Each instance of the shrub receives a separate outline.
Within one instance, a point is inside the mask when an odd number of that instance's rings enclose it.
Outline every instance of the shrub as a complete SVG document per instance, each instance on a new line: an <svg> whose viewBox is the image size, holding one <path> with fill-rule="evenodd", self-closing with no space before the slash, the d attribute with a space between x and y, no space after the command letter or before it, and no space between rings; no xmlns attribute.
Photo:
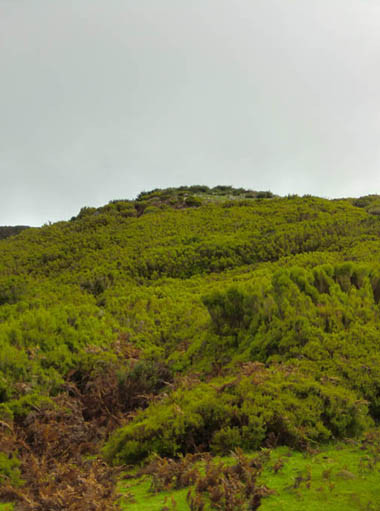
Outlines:
<svg viewBox="0 0 380 511"><path fill-rule="evenodd" d="M190 389L181 387L157 403L152 404L143 412L139 413L131 423L115 432L105 446L103 451L106 458L116 463L135 463L154 453L164 456L175 456L181 453L209 450L219 454L226 454L232 448L256 449L270 436L275 436L279 443L300 447L312 442L358 435L368 423L366 403L359 400L354 392L328 383L322 384L296 370L279 366L270 370L258 366L251 374L232 380L215 380L207 384L201 383Z"/></svg>
<svg viewBox="0 0 380 511"><path fill-rule="evenodd" d="M18 302L22 298L25 293L27 289L27 283L25 282L25 278L21 278L17 276L13 276L11 277L4 277L0 279L0 306L6 304L14 304Z"/></svg>
<svg viewBox="0 0 380 511"><path fill-rule="evenodd" d="M193 196L190 196L185 199L185 205L188 207L200 207L202 204L202 200L198 198Z"/></svg>
<svg viewBox="0 0 380 511"><path fill-rule="evenodd" d="M9 455L3 452L0 452L0 485L10 484L13 486L18 487L23 485L24 481L22 480L20 468L21 463L20 460L13 455Z"/></svg>

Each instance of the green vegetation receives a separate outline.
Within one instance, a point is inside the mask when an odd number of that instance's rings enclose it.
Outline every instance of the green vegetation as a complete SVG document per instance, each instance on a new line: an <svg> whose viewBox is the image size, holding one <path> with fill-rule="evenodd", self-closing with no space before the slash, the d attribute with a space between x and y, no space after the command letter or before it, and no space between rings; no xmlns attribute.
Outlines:
<svg viewBox="0 0 380 511"><path fill-rule="evenodd" d="M28 228L28 226L0 226L0 240L7 238L11 236L15 236L16 235L22 231Z"/></svg>
<svg viewBox="0 0 380 511"><path fill-rule="evenodd" d="M304 453L283 447L272 450L268 459L265 463L258 481L259 487L266 486L272 490L270 494L261 499L260 510L265 511L318 511L325 508L330 511L363 510L370 510L374 511L379 509L380 496L378 459L373 457L370 451L358 445L341 443L334 446L327 446L318 451L310 453ZM119 485L123 492L133 494L134 500L129 502L123 509L131 511L161 511L166 504L170 510L185 511L189 509L186 497L189 489L170 489L159 491L152 491L152 476L144 475ZM233 458L216 459L228 466L233 466ZM211 508L206 506L205 511Z"/></svg>
<svg viewBox="0 0 380 511"><path fill-rule="evenodd" d="M333 474L334 490L317 490L324 470L319 453L305 459L302 453L327 449L335 467L355 474L361 451L336 442L364 438L380 421L380 239L379 196L331 201L310 196L281 198L265 192L219 187L194 186L143 192L134 201L116 200L100 208L84 207L72 220L23 231L0 241L0 497L6 502L33 502L37 510L64 497L61 509L70 509L69 496L87 489L82 505L97 500L101 510L113 509L116 497L111 481L117 480L118 465L140 466L156 456L175 458L201 452L223 457L240 448L245 452L277 446L271 455L271 461L291 449L292 456L283 471L271 475L266 463L256 477L278 494L263 497L259 509L282 509L302 509L315 509L318 498L335 499L337 511L347 504L344 487L348 482ZM380 504L374 485L378 473L376 463L368 471L365 482L359 474L350 484L362 507L365 490L370 497L367 508ZM140 509L153 509L164 495L146 496L146 479L134 481L131 490ZM313 484L287 490L279 486L297 470L307 470L307 463L313 465ZM179 509L191 509L186 490L173 493ZM133 509L137 504L126 497L125 509ZM238 491L234 498L244 499Z"/></svg>

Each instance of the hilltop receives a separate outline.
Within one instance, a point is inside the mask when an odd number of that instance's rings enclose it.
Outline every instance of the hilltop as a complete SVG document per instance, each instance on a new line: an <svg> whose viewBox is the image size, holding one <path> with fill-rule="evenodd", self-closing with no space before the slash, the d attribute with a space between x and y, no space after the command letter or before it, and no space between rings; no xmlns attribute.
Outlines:
<svg viewBox="0 0 380 511"><path fill-rule="evenodd" d="M226 455L239 448L246 452L279 446L304 453L343 441L359 442L375 435L380 415L380 196L329 200L311 196L279 197L269 192L221 187L193 186L143 192L134 200L116 200L98 208L84 207L70 221L26 229L0 242L0 482L0 494L5 501L18 501L21 509L29 509L26 498L41 510L62 498L61 510L75 509L75 495L80 495L83 510L95 500L102 510L113 509L115 466L139 466L158 456L166 459L206 452L209 456ZM250 504L242 499L241 509ZM55 475L48 483L47 474Z"/></svg>

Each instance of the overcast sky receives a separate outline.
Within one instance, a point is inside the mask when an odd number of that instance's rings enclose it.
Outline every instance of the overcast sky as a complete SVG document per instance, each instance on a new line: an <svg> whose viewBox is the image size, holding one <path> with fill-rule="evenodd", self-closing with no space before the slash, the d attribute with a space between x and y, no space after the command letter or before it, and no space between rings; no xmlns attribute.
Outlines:
<svg viewBox="0 0 380 511"><path fill-rule="evenodd" d="M118 198L134 198L141 190L186 184L228 184L278 193L310 193L326 197L353 196L380 192L380 0L0 0L0 225L28 224L35 225L72 217L83 205L96 206Z"/></svg>

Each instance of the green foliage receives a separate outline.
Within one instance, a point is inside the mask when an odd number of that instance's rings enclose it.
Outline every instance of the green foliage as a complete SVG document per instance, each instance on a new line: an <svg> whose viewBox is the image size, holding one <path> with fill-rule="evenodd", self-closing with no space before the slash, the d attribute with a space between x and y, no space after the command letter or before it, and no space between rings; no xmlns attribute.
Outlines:
<svg viewBox="0 0 380 511"><path fill-rule="evenodd" d="M317 511L324 509L331 511L345 511L349 508L353 511L376 510L380 501L379 474L378 440L375 449L369 448L365 439L364 442L344 442L305 452L298 452L285 447L281 447L264 452L267 456L262 465L263 469L257 481L259 487L267 486L272 492L262 492L265 496L261 501L259 509L263 511ZM134 495L134 500L122 508L131 511L161 511L163 507L175 501L177 511L189 511L188 489L169 489L152 494L149 490L151 483L147 476L138 475L119 486L122 491L126 491ZM210 464L233 468L236 464L234 457L212 459ZM255 463L257 452L246 456L251 463ZM194 464L197 470L202 466L199 462ZM157 476L154 472L151 476L152 480ZM190 487L192 495L195 487ZM211 509L205 505L206 510Z"/></svg>
<svg viewBox="0 0 380 511"><path fill-rule="evenodd" d="M180 387L168 396L139 414L132 423L120 429L113 435L104 448L104 456L116 463L135 463L153 453L163 456L173 456L183 453L201 450L210 450L217 454L225 454L237 447L250 450L258 448L264 440L274 436L277 442L300 447L309 443L358 434L369 424L366 403L359 401L355 393L327 382L322 384L290 367L275 367L270 370L255 365L244 368L248 375L236 379L212 380L207 383L200 383L190 388L186 385Z"/></svg>
<svg viewBox="0 0 380 511"><path fill-rule="evenodd" d="M73 385L88 393L87 417L106 415L119 424L125 424L124 414L133 412L125 425L114 433L104 448L105 457L114 462L137 462L155 452L165 457L205 449L219 454L238 447L252 450L272 440L300 448L344 436L354 437L380 418L380 304L380 219L373 213L378 206L378 196L332 201L310 196L280 198L269 193L222 186L211 188L200 185L143 192L134 200L117 200L99 208L84 207L73 220L26 230L0 242L0 413L3 421L19 423ZM97 399L94 385L101 387Z"/></svg>
<svg viewBox="0 0 380 511"><path fill-rule="evenodd" d="M27 226L0 226L0 240L10 237L10 236L14 236L18 234L24 230L30 228Z"/></svg>
<svg viewBox="0 0 380 511"><path fill-rule="evenodd" d="M27 288L26 279L18 276L13 276L9 277L3 277L0 281L0 306L6 304L14 304L18 302L22 298L25 293Z"/></svg>
<svg viewBox="0 0 380 511"><path fill-rule="evenodd" d="M7 484L11 484L17 487L21 486L24 482L21 477L20 464L22 463L13 455L9 455L0 451L0 485Z"/></svg>

